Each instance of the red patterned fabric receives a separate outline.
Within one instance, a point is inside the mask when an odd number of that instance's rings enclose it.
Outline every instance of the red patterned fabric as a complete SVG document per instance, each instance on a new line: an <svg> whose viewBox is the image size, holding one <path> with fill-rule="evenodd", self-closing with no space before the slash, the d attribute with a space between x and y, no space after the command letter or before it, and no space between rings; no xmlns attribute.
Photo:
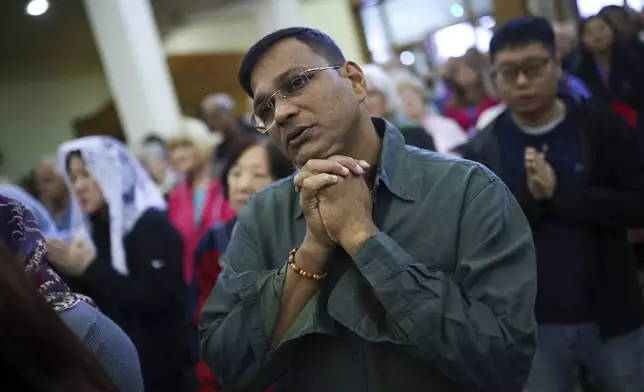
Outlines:
<svg viewBox="0 0 644 392"><path fill-rule="evenodd" d="M622 117L627 120L628 124L635 128L637 125L637 112L631 107L625 103L618 101L614 101L612 104L612 108Z"/></svg>

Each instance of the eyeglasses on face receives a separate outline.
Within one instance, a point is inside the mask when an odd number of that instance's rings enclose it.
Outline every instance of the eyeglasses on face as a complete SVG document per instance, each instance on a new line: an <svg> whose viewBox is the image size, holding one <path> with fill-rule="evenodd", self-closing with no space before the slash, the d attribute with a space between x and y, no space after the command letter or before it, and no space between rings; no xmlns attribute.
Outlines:
<svg viewBox="0 0 644 392"><path fill-rule="evenodd" d="M332 65L329 66L310 68L298 71L295 74L284 79L280 82L277 90L268 98L257 105L251 118L251 125L258 129L259 132L264 133L268 132L275 125L276 96L285 101L291 103L290 99L301 95L310 84L315 74L321 71L333 69L339 69L343 65Z"/></svg>
<svg viewBox="0 0 644 392"><path fill-rule="evenodd" d="M491 76L495 80L507 84L514 84L517 82L519 75L523 74L528 80L533 80L543 75L547 65L551 62L551 58L541 58L537 59L531 59L519 65L502 65L492 70Z"/></svg>

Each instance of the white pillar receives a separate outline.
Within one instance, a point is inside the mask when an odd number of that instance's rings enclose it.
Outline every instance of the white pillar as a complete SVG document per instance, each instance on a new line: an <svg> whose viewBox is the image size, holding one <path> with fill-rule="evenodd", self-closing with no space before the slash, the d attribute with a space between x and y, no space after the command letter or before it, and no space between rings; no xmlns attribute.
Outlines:
<svg viewBox="0 0 644 392"><path fill-rule="evenodd" d="M155 22L149 0L84 0L85 6L112 94L128 143L136 145L152 131L164 137L175 130L180 122L181 114L168 68L159 33Z"/></svg>
<svg viewBox="0 0 644 392"><path fill-rule="evenodd" d="M303 14L299 0L260 0L257 4L257 17L261 35L264 36L277 30L289 27L296 27L307 26Z"/></svg>

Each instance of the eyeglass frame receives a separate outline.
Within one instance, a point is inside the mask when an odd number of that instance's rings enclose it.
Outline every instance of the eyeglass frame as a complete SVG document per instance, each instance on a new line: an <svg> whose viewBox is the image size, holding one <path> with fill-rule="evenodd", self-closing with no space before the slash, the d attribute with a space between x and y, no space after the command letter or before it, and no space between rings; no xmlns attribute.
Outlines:
<svg viewBox="0 0 644 392"><path fill-rule="evenodd" d="M315 67L301 70L296 74L285 79L280 84L289 82L298 77L302 77L303 76L307 78L307 84L300 89L300 91L309 86L312 80L307 76L310 74L315 74L321 71L335 69L339 69L344 65L338 65L334 65L319 67ZM276 121L275 118L269 126L264 128L257 125L256 117L260 118L256 113L258 109L254 109L250 121L252 126L256 128L260 133L265 134L275 125ZM287 96L282 93L282 88L279 88L266 99L256 106L259 108L273 100L276 96L280 98L284 101L290 103ZM273 102L273 110L276 110L276 106Z"/></svg>
<svg viewBox="0 0 644 392"><path fill-rule="evenodd" d="M537 67L536 65L531 71L525 63L518 66L511 66L512 70L517 73L511 79L507 79L502 77L498 79L500 73L498 68L492 70L490 74L493 80L497 80L497 79L504 83L514 85L517 81L520 75L522 75L527 79L531 81L543 75L546 68L554 60L550 57L538 59L540 63Z"/></svg>

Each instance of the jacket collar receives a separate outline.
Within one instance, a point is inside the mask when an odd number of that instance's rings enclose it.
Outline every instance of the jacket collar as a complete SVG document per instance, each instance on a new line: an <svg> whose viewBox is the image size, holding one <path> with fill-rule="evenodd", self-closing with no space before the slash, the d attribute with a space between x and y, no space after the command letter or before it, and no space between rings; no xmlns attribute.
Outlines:
<svg viewBox="0 0 644 392"><path fill-rule="evenodd" d="M390 123L381 118L371 118L376 131L382 140L382 146L377 177L376 178L376 187L381 181L391 193L404 200L415 200L411 195L409 177L407 172L408 168L406 164L407 156L405 140L400 131Z"/></svg>

